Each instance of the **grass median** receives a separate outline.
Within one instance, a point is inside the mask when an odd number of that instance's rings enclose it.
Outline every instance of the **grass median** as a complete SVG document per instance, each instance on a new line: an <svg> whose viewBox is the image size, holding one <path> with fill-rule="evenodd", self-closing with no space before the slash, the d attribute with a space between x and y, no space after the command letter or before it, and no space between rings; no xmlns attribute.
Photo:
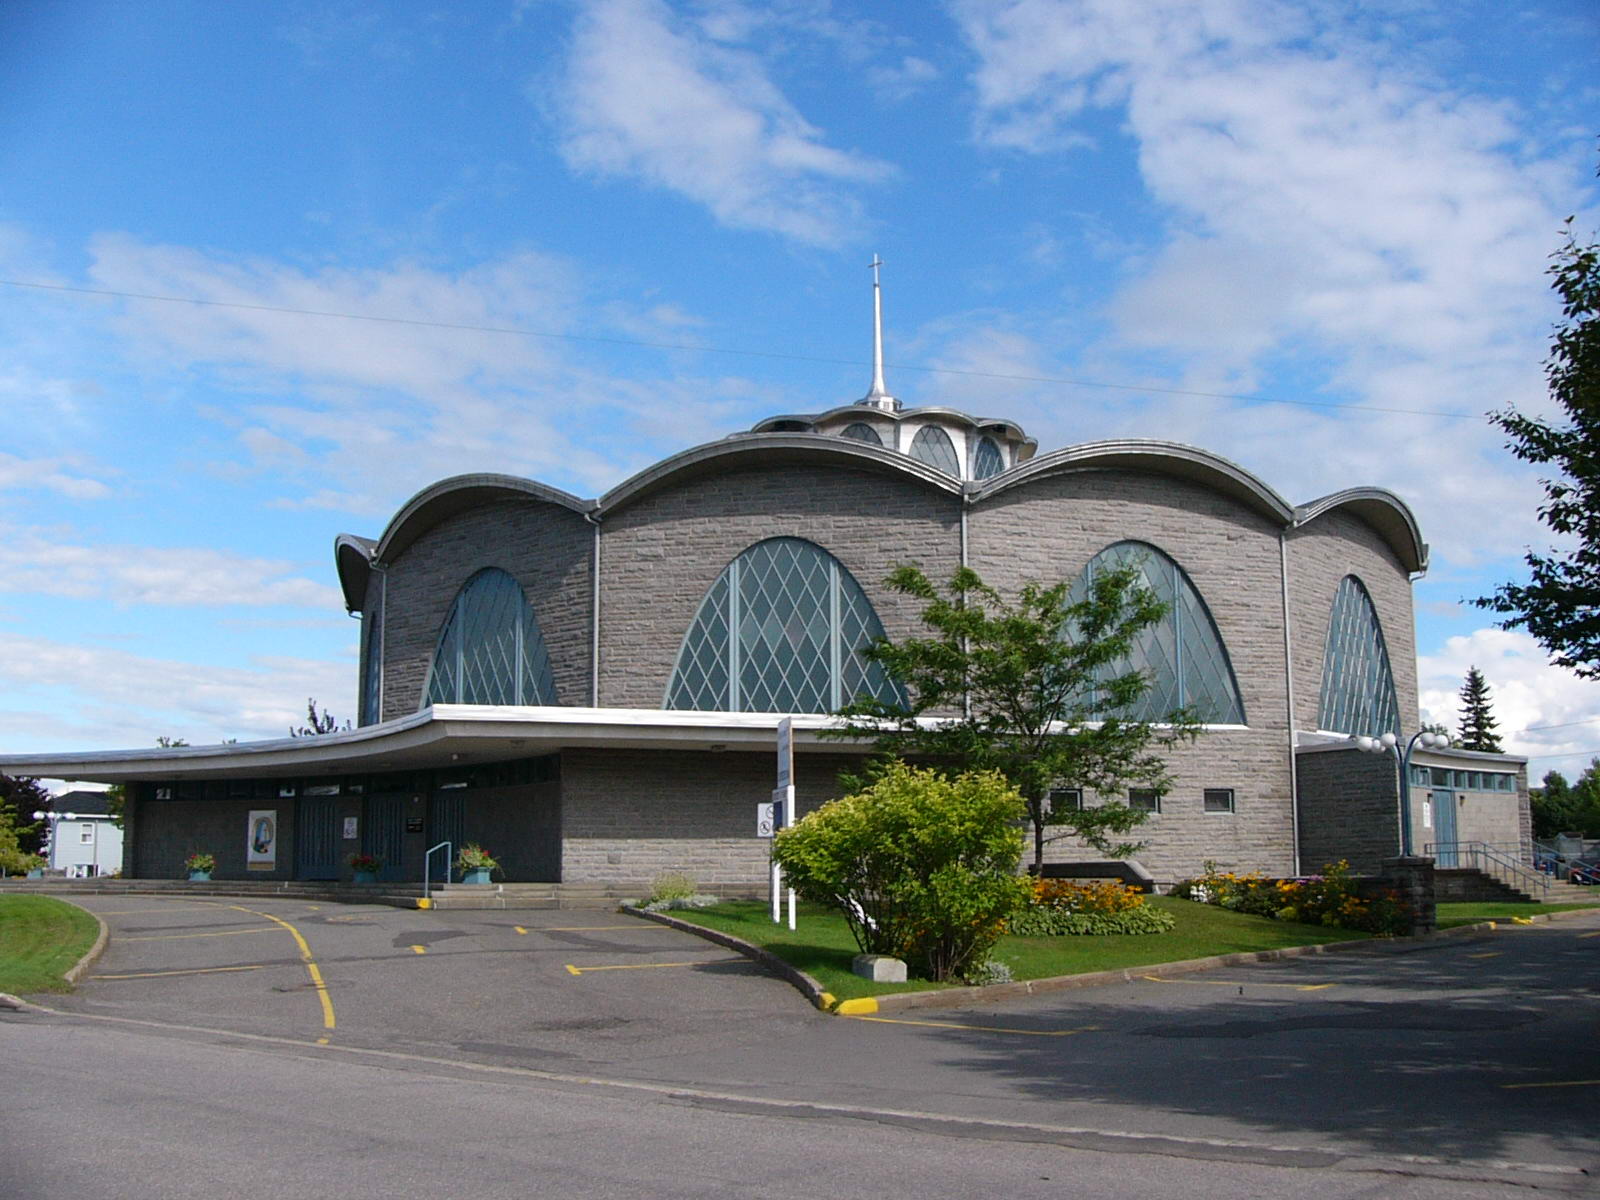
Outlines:
<svg viewBox="0 0 1600 1200"><path fill-rule="evenodd" d="M82 909L51 897L19 895L0 895L0 992L16 994L71 991L71 986L63 977L92 947L100 930L95 918Z"/></svg>
<svg viewBox="0 0 1600 1200"><path fill-rule="evenodd" d="M1597 907L1600 903L1598 899L1589 903L1580 902L1547 904L1519 902L1441 903L1437 905L1437 927L1442 929L1490 921L1506 921L1520 917L1525 918L1541 914Z"/></svg>
<svg viewBox="0 0 1600 1200"><path fill-rule="evenodd" d="M1173 930L1161 934L1001 938L993 958L1008 965L1017 981L1145 966L1230 953L1365 939L1369 935L1348 930L1276 921L1168 897L1151 897L1146 902L1172 913L1178 922ZM953 986L916 979L903 984L872 983L851 973L851 959L859 951L842 916L833 910L806 904L799 905L796 931L772 922L767 902L729 901L710 908L674 910L668 915L733 935L763 948L812 976L839 1000Z"/></svg>

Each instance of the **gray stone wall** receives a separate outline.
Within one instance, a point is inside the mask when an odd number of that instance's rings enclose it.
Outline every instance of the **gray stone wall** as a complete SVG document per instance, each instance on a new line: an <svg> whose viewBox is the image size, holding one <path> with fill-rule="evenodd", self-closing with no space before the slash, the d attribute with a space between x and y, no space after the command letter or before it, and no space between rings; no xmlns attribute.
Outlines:
<svg viewBox="0 0 1600 1200"><path fill-rule="evenodd" d="M606 516L602 527L600 703L604 706L660 708L684 637L704 595L733 558L759 540L786 535L809 540L831 553L851 572L873 605L891 639L920 629L916 604L885 589L884 576L898 563L916 563L935 577L947 577L959 564L959 499L910 477L840 467L782 464L766 470L748 467L674 483Z"/></svg>
<svg viewBox="0 0 1600 1200"><path fill-rule="evenodd" d="M1247 730L1220 728L1168 753L1177 785L1137 836L1150 844L1137 857L1162 884L1198 873L1204 860L1291 874L1294 849L1279 541L1275 525L1232 499L1188 481L1151 473L1091 470L1048 476L975 505L969 517L969 562L986 581L1011 594L1027 579L1049 584L1076 579L1092 556L1118 540L1141 540L1156 547L1180 564L1206 603L1230 657L1244 705ZM1204 813L1201 793L1207 787L1235 789L1235 814ZM1099 855L1068 840L1049 846L1046 861L1074 861Z"/></svg>
<svg viewBox="0 0 1600 1200"><path fill-rule="evenodd" d="M1298 761L1300 793L1300 835L1302 872L1313 873L1328 863L1345 859L1357 874L1377 874L1399 851L1398 777L1394 757L1363 752L1353 747L1300 754Z"/></svg>
<svg viewBox="0 0 1600 1200"><path fill-rule="evenodd" d="M1418 707L1412 591L1408 574L1385 541L1368 524L1352 514L1336 510L1288 535L1291 628L1294 651L1295 718L1298 729L1316 729L1328 626L1337 589L1345 575L1355 574L1367 588L1379 617L1391 663L1402 726L1408 736L1417 729Z"/></svg>
<svg viewBox="0 0 1600 1200"><path fill-rule="evenodd" d="M585 707L590 701L592 528L582 516L561 506L521 497L500 500L454 515L419 537L388 568L384 642L385 665L383 719L402 716L418 710L441 627L460 588L480 569L497 566L522 584L538 622L549 655L560 703Z"/></svg>
<svg viewBox="0 0 1600 1200"><path fill-rule="evenodd" d="M756 837L756 804L768 801L775 784L776 758L773 754L571 750L562 753L562 881L570 883L618 883L646 889L662 872L684 872L709 889L724 884L755 885L768 877L768 842ZM795 775L800 816L839 794L836 777L841 768L860 761L847 755L798 754Z"/></svg>

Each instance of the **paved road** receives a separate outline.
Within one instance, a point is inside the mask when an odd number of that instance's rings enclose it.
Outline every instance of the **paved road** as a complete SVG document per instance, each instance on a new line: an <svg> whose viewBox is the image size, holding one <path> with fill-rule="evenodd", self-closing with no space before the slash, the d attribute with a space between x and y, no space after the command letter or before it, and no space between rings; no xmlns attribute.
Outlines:
<svg viewBox="0 0 1600 1200"><path fill-rule="evenodd" d="M567 1088L586 1078L637 1081L653 1099L693 1093L701 1105L756 1114L895 1123L923 1137L1033 1141L1203 1162L1222 1156L1278 1170L1291 1163L1326 1180L1382 1167L1442 1178L1458 1175L1571 1188L1599 1169L1600 913L1397 953L1343 954L1026 999L982 1011L914 1012L877 1021L828 1017L805 1008L790 989L716 947L667 929L604 913L411 912L370 907L119 897L86 900L114 929L113 945L79 993L53 1005L96 1020L32 1017L84 1037L86 1028L215 1044L218 1038L169 1027L256 1035L256 1049L448 1076L511 1067L525 1086Z"/></svg>

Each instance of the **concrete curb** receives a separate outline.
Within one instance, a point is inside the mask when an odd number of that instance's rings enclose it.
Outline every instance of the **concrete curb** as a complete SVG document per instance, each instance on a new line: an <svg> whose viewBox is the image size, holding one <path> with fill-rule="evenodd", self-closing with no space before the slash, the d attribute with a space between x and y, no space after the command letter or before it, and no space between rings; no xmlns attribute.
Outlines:
<svg viewBox="0 0 1600 1200"><path fill-rule="evenodd" d="M834 999L817 980L772 953L732 935L635 906L624 904L619 909L628 914L665 925L716 943L752 959L796 988L814 1006L825 1011L833 1007Z"/></svg>
<svg viewBox="0 0 1600 1200"><path fill-rule="evenodd" d="M1136 981L1142 978L1170 978L1232 966L1278 961L1328 953L1408 954L1438 941L1492 935L1500 922L1489 921L1412 936L1367 940L1355 940L1230 954L1137 967L1002 984L886 994L837 1002L815 979L762 948L723 932L630 905L621 905L621 911L693 934L747 956L794 985L815 1007L842 1015L867 1015L880 1011L974 1007L1017 997ZM1595 911L1589 908L1508 919L1517 923L1542 923Z"/></svg>
<svg viewBox="0 0 1600 1200"><path fill-rule="evenodd" d="M98 926L98 934L94 943L85 955L62 976L66 982L75 987L81 977L105 950L109 940L109 931L104 921L96 914L69 900L62 899L62 903L67 903L91 916Z"/></svg>

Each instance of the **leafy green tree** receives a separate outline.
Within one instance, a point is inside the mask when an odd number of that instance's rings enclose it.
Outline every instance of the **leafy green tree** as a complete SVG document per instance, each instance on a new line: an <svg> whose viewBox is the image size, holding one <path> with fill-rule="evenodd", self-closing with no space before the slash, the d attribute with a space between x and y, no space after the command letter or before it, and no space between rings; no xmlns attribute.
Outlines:
<svg viewBox="0 0 1600 1200"><path fill-rule="evenodd" d="M1018 874L1023 838L1016 824L1023 811L1022 799L998 772L946 775L893 762L866 789L826 804L776 836L772 855L799 896L841 909L862 951L903 958L914 972L935 980L952 979L983 965L1009 919L1027 900L1030 884Z"/></svg>
<svg viewBox="0 0 1600 1200"><path fill-rule="evenodd" d="M19 832L8 812L0 810L0 878L13 874L23 874L36 867L44 864L45 860L36 853L25 850L20 843Z"/></svg>
<svg viewBox="0 0 1600 1200"><path fill-rule="evenodd" d="M1460 693L1461 704L1458 742L1452 742L1467 750L1497 753L1504 753L1496 728L1498 723L1491 710L1491 696L1489 688L1481 672L1473 665L1469 669Z"/></svg>
<svg viewBox="0 0 1600 1200"><path fill-rule="evenodd" d="M0 773L0 819L5 819L16 833L21 851L28 854L36 854L40 852L47 834L45 822L35 821L32 815L35 811L50 812L53 807L53 798L36 778L14 777Z"/></svg>
<svg viewBox="0 0 1600 1200"><path fill-rule="evenodd" d="M1196 736L1200 727L1189 710L1170 712L1159 725L1130 716L1149 690L1149 679L1127 663L1138 635L1161 620L1167 608L1141 580L1137 563L1098 572L1080 598L1064 582L1049 588L1028 582L1011 603L968 568L957 571L943 593L916 567L899 567L888 579L890 588L924 602L921 617L932 636L879 641L862 652L907 688L906 705L865 696L839 711L845 722L830 735L873 739L879 760L913 759L948 772L997 771L1022 795L1032 829L1034 870L1042 867L1045 845L1059 836L1076 836L1109 857L1127 857L1142 846L1123 839L1149 815L1118 800L1073 809L1048 803L1052 788L1075 788L1109 797L1136 786L1164 793L1172 782L1161 750Z"/></svg>
<svg viewBox="0 0 1600 1200"><path fill-rule="evenodd" d="M1600 759L1594 759L1575 783L1570 783L1560 772L1552 771L1545 775L1542 787L1530 789L1530 803L1534 837L1547 840L1563 833L1575 833L1587 837L1600 837Z"/></svg>
<svg viewBox="0 0 1600 1200"><path fill-rule="evenodd" d="M1573 549L1542 554L1528 551L1529 584L1504 584L1493 595L1477 599L1475 604L1506 615L1502 628L1526 628L1552 656L1554 662L1588 678L1600 678L1600 245L1578 243L1568 219L1566 244L1552 256L1553 286L1562 298L1564 320L1556 329L1546 370L1551 398L1567 413L1563 425L1508 410L1489 415L1510 437L1508 448L1522 460L1551 468L1551 476L1541 481L1547 498L1538 515L1553 532L1573 542Z"/></svg>

